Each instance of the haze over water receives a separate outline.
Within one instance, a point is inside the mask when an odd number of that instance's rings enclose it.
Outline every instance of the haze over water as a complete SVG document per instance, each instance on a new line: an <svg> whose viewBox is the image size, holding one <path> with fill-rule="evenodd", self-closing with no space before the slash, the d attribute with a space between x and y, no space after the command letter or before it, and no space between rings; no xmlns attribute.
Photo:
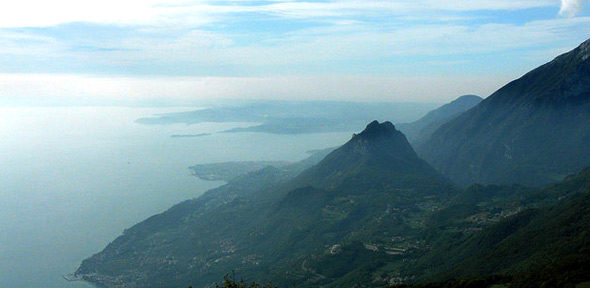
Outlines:
<svg viewBox="0 0 590 288"><path fill-rule="evenodd" d="M88 287L83 283L68 283L60 276L73 272L84 258L98 252L126 228L181 201L195 197L223 183L202 181L190 175L187 166L201 163L247 160L298 160L304 158L308 150L337 146L349 139L351 133L327 133L300 135L275 135L260 133L225 133L193 138L170 138L175 134L213 133L236 127L249 127L252 123L207 123L187 126L183 124L159 126L140 125L133 122L138 118L165 112L192 110L188 108L155 109L151 108L90 107L79 108L60 107L56 108L0 108L0 270L0 287Z"/></svg>

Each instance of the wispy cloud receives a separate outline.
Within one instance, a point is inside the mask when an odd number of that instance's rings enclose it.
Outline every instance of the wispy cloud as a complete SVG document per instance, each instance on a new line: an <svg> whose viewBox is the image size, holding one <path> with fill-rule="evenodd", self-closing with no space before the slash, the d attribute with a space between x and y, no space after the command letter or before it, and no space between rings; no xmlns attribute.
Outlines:
<svg viewBox="0 0 590 288"><path fill-rule="evenodd" d="M44 53L56 54L63 49L63 45L51 37L39 35L32 33L20 31L19 32L13 31L6 31L0 30L0 54L5 55L38 55Z"/></svg>
<svg viewBox="0 0 590 288"><path fill-rule="evenodd" d="M548 20L532 21L523 25L490 23L477 26L453 23L447 24L429 24L397 27L393 27L383 30L370 25L356 25L348 27L330 27L306 29L284 35L267 35L258 42L238 46L231 37L202 30L192 30L169 41L165 41L152 35L144 35L122 41L120 45L126 48L141 47L141 51L131 51L127 57L144 57L148 59L173 59L177 61L186 61L202 65L245 65L250 67L261 66L323 64L351 60L356 61L416 55L424 56L451 55L486 53L538 46L575 39L571 45L579 41L578 32L584 28L590 26L590 17L584 17L573 20L556 18Z"/></svg>
<svg viewBox="0 0 590 288"><path fill-rule="evenodd" d="M572 17L576 15L583 9L583 5L589 1L587 0L561 0L561 4L559 14L566 17Z"/></svg>
<svg viewBox="0 0 590 288"><path fill-rule="evenodd" d="M113 25L161 25L178 24L177 15L185 24L205 24L211 21L206 13L200 13L206 10L201 8L204 1L191 1L191 6L173 6L160 4L175 4L188 3L188 1L178 0L172 0L164 2L160 0L130 0L122 1L114 0L94 1L84 0L80 1L72 0L55 0L51 1L33 0L24 0L20 1L3 1L0 5L0 27L10 28L19 27L44 27L76 22L83 22Z"/></svg>
<svg viewBox="0 0 590 288"><path fill-rule="evenodd" d="M487 10L519 10L543 7L548 7L555 6L555 2L550 0L485 0L467 1L455 0L445 1L427 0L425 1L417 1L422 3L424 7L430 7L436 9L455 11L464 11Z"/></svg>
<svg viewBox="0 0 590 288"><path fill-rule="evenodd" d="M81 0L56 0L50 1L28 0L4 1L0 5L0 27L43 27L75 22L86 22L102 24L127 25L177 25L196 26L209 24L222 20L222 16L230 14L255 13L270 15L282 18L313 19L332 17L342 18L360 16L368 17L375 14L386 15L400 15L414 12L435 11L512 10L554 6L555 2L546 0L507 0L451 1L419 0L411 1L347 0L318 2L310 1L242 1L172 0L168 1L156 0L128 0L124 1L112 0L97 1ZM564 0L565 11L576 10L580 1Z"/></svg>

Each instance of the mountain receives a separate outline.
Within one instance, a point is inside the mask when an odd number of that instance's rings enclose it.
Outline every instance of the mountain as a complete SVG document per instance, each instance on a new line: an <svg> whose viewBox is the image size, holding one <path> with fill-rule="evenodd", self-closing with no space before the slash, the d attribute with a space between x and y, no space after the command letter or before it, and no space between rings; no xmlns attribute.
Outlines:
<svg viewBox="0 0 590 288"><path fill-rule="evenodd" d="M545 184L558 181L590 164L590 150L587 145L590 141L590 39L575 49L556 58L552 61L507 84L473 108L444 124L433 132L430 138L416 147L418 154L449 178L460 185L467 185L471 183L492 184L510 184L517 183L534 186L541 186Z"/></svg>
<svg viewBox="0 0 590 288"><path fill-rule="evenodd" d="M436 109L431 111L421 118L420 119L410 123L402 123L397 125L398 129L406 135L410 143L416 144L417 143L421 143L430 137L431 134L439 127L443 124L456 117L462 113L472 108L478 104L483 100L481 97L474 95L464 95Z"/></svg>
<svg viewBox="0 0 590 288"><path fill-rule="evenodd" d="M363 179L371 179L377 174L400 174L407 178L413 176L420 178L425 177L442 177L427 163L418 157L403 133L397 130L393 124L387 121L382 123L373 120L361 133L354 135L350 141L338 149L327 155L325 159L298 177L295 181L316 187L333 188L341 185L344 180L366 172L373 173Z"/></svg>
<svg viewBox="0 0 590 288"><path fill-rule="evenodd" d="M223 275L232 271L249 280L271 280L279 286L316 287L320 285L335 287L356 283L359 278L378 281L373 285L389 283L384 279L373 279L376 272L386 269L390 263L401 263L404 250L424 248L417 239L422 232L424 219L431 210L457 193L449 181L418 157L405 138L390 122L379 123L375 121L341 147L333 151L318 163L295 177L289 178L281 169L270 167L241 177L196 199L183 202L128 229L99 253L85 260L75 274L87 281L108 287L204 287L222 279ZM392 239L396 239L399 248L392 246Z"/></svg>

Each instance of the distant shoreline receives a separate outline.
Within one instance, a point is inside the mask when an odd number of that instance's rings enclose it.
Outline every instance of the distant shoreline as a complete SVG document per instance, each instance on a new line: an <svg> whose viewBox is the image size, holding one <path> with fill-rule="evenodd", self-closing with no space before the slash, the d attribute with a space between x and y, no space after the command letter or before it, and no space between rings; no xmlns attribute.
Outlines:
<svg viewBox="0 0 590 288"><path fill-rule="evenodd" d="M211 135L211 133L202 133L198 134L177 134L171 135L171 138L191 138L202 137Z"/></svg>

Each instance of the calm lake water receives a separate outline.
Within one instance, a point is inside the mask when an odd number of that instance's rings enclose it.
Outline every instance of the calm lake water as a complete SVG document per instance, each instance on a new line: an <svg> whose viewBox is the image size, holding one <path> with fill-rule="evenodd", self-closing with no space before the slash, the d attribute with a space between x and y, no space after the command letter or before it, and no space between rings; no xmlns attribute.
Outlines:
<svg viewBox="0 0 590 288"><path fill-rule="evenodd" d="M91 287L84 283L64 281L62 275L73 272L84 258L100 251L126 228L183 200L196 197L206 191L224 183L203 181L189 175L187 166L200 163L248 160L297 160L307 157L305 151L341 145L350 138L351 133L330 133L299 135L275 135L260 133L216 133L230 128L251 126L251 123L208 123L193 125L146 126L134 123L137 118L168 112L194 110L187 107L159 109L110 107L61 107L57 108L0 108L0 287ZM175 134L195 134L214 133L208 136L192 138L171 138Z"/></svg>

